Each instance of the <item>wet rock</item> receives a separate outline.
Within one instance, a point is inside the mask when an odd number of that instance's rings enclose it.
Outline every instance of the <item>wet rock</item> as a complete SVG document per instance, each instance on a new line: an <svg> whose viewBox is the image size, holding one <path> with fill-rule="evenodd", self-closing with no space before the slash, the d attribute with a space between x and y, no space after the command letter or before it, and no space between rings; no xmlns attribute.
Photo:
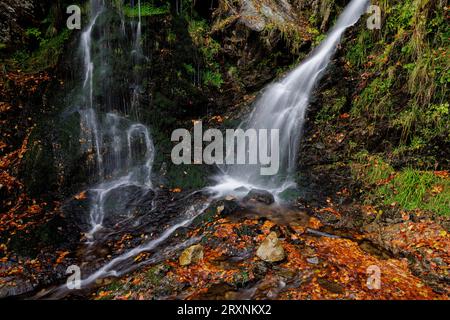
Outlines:
<svg viewBox="0 0 450 320"><path fill-rule="evenodd" d="M260 279L264 277L267 273L268 271L268 267L265 262L261 261L259 261L255 263L253 267L253 273L256 279Z"/></svg>
<svg viewBox="0 0 450 320"><path fill-rule="evenodd" d="M284 237L285 235L283 230L279 225L275 225L270 228L270 232L275 232L278 238L279 237Z"/></svg>
<svg viewBox="0 0 450 320"><path fill-rule="evenodd" d="M259 13L256 9L253 3L254 2L250 0L244 0L243 3L241 10L241 22L246 25L246 26L252 30L260 32L260 31L264 30L266 24L264 19Z"/></svg>
<svg viewBox="0 0 450 320"><path fill-rule="evenodd" d="M246 187L242 186L233 190L236 192L240 192L245 193L243 192L247 192L250 190Z"/></svg>
<svg viewBox="0 0 450 320"><path fill-rule="evenodd" d="M251 0L240 0L240 10L239 19L241 23L251 30L259 32L263 31L268 24L285 24L288 22L294 22L297 18L293 13L293 9L287 0L276 1L267 1L261 4L257 1Z"/></svg>
<svg viewBox="0 0 450 320"><path fill-rule="evenodd" d="M0 299L17 296L31 292L36 288L29 282L19 279L14 282L14 284L5 284L1 286L0 287Z"/></svg>
<svg viewBox="0 0 450 320"><path fill-rule="evenodd" d="M202 300L221 300L226 299L224 300L236 299L239 295L238 293L234 291L235 289L232 285L225 283L217 283L219 284L214 284L209 288L207 292L203 293L201 293L197 296L195 296L195 299Z"/></svg>
<svg viewBox="0 0 450 320"><path fill-rule="evenodd" d="M285 253L283 248L275 232L271 232L267 237L262 243L255 254L262 260L268 262L276 262L281 261L285 259Z"/></svg>
<svg viewBox="0 0 450 320"><path fill-rule="evenodd" d="M272 205L275 201L274 196L269 192L265 190L252 189L243 200L245 202L254 201L263 203L267 205Z"/></svg>
<svg viewBox="0 0 450 320"><path fill-rule="evenodd" d="M179 258L179 264L182 266L188 266L188 265L197 263L203 259L203 246L198 244L199 245L195 245L188 248L183 251Z"/></svg>
<svg viewBox="0 0 450 320"><path fill-rule="evenodd" d="M277 268L274 268L275 272L276 270L276 275L280 277L280 279L281 279L286 282L287 281L291 281L298 275L296 271L284 268L285 267L280 267L278 271Z"/></svg>
<svg viewBox="0 0 450 320"><path fill-rule="evenodd" d="M104 209L105 215L103 223L105 227L113 227L114 225L132 214L134 209L146 206L147 208L151 208L155 193L151 190L137 186L129 185L131 186L123 186L112 190L104 196Z"/></svg>
<svg viewBox="0 0 450 320"><path fill-rule="evenodd" d="M222 205L223 207L223 209L221 211L221 216L225 217L228 216L232 215L238 211L242 209L242 207L234 200L224 200Z"/></svg>

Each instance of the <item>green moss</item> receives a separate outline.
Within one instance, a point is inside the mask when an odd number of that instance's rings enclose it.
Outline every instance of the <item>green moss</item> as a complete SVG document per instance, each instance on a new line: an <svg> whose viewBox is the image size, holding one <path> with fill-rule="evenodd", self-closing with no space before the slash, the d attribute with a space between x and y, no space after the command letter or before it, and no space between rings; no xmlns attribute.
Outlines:
<svg viewBox="0 0 450 320"><path fill-rule="evenodd" d="M189 21L188 31L194 44L195 44L203 58L205 66L202 73L203 85L220 89L224 82L220 65L216 62L221 49L221 44L210 36L210 28L205 20L196 20L194 19Z"/></svg>
<svg viewBox="0 0 450 320"><path fill-rule="evenodd" d="M179 188L183 190L198 190L203 188L207 186L210 172L207 170L205 170L205 166L201 165L176 165L170 164L170 167L168 168L166 177L167 179L167 187L171 188Z"/></svg>
<svg viewBox="0 0 450 320"><path fill-rule="evenodd" d="M343 110L347 102L347 97L339 95L336 88L332 88L323 92L322 95L323 105L318 113L316 117L316 123L320 123L327 122L338 117Z"/></svg>
<svg viewBox="0 0 450 320"><path fill-rule="evenodd" d="M359 115L363 112L366 112L372 119L376 119L379 117L389 117L394 101L395 101L391 93L395 82L395 73L394 68L390 70L394 72L387 71L380 76L374 79L361 93L354 101L352 111L353 114Z"/></svg>
<svg viewBox="0 0 450 320"><path fill-rule="evenodd" d="M175 43L175 42L177 39L177 37L175 33L170 31L169 31L166 38L167 42L171 44Z"/></svg>
<svg viewBox="0 0 450 320"><path fill-rule="evenodd" d="M154 286L158 286L161 282L164 276L170 267L166 265L162 264L151 267L146 273L146 279L149 283L150 285Z"/></svg>
<svg viewBox="0 0 450 320"><path fill-rule="evenodd" d="M367 60L370 50L373 46L373 42L370 30L363 30L359 35L356 41L350 46L346 56L347 61L349 62L351 66L359 67L363 65Z"/></svg>
<svg viewBox="0 0 450 320"><path fill-rule="evenodd" d="M299 198L301 196L301 192L297 189L295 188L291 188L285 190L277 196L281 199L286 202L292 202Z"/></svg>
<svg viewBox="0 0 450 320"><path fill-rule="evenodd" d="M40 41L42 40L41 34L42 35L41 31L37 28L30 28L25 31L25 35L30 38L34 38Z"/></svg>
<svg viewBox="0 0 450 320"><path fill-rule="evenodd" d="M143 3L142 5L141 3L140 13L141 17L147 17L151 16L164 15L170 13L170 5L168 2L167 4L163 6L157 7L152 4L148 3ZM123 7L123 9L124 15L128 17L133 18L139 17L139 7L137 6L132 7L129 5L127 5Z"/></svg>
<svg viewBox="0 0 450 320"><path fill-rule="evenodd" d="M31 52L25 49L17 50L13 56L13 60L16 65L24 71L29 72L37 72L51 68L56 66L61 56L64 51L65 45L71 34L71 30L65 29L53 37L47 38L42 38L40 31L34 28L27 30L27 34L31 35L40 41L38 49L35 51Z"/></svg>
<svg viewBox="0 0 450 320"><path fill-rule="evenodd" d="M398 154L405 151L418 152L429 144L448 138L449 134L448 95L448 84L450 80L450 72L448 66L450 62L450 56L445 48L449 45L449 28L445 21L446 10L432 1L418 0L381 2L382 10L385 14L384 26L380 32L369 31L365 28L361 30L358 36L347 44L346 58L350 67L359 75L364 74L368 79L359 83L364 86L352 102L352 112L354 116L365 117L364 121L369 125L383 121L383 127L401 131L401 139L396 143L395 148Z"/></svg>
<svg viewBox="0 0 450 320"><path fill-rule="evenodd" d="M238 287L243 287L249 282L250 278L249 274L247 271L243 270L239 272L238 272L233 275L233 280L234 284Z"/></svg>

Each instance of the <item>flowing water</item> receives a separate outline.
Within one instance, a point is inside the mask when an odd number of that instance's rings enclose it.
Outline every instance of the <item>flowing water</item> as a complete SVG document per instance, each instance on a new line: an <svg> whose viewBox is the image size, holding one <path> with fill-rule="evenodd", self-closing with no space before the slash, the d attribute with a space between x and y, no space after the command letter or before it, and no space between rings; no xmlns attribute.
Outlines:
<svg viewBox="0 0 450 320"><path fill-rule="evenodd" d="M81 138L84 150L91 155L95 163L94 186L89 190L90 208L88 239L91 245L96 243L96 233L110 225L106 222L113 217L134 220L130 215L133 204L153 191L152 182L152 167L155 151L149 129L139 121L139 109L141 98L140 73L133 71L128 81L119 84L127 88L126 94L112 90L117 83L105 81L112 69L110 62L105 58L114 47L111 43L105 40L108 36L104 14L110 9L102 0L91 0L91 19L81 37L81 49L84 66L82 85L82 102L78 109L83 134ZM329 62L343 34L348 27L356 23L368 4L368 0L353 0L342 14L324 42L301 64L283 79L267 87L257 101L250 117L242 124L242 128L280 129L280 173L274 177L261 177L259 166L231 166L218 178L219 183L209 190L220 196L247 193L249 189L256 188L268 190L276 195L293 184L291 174L295 170L300 136L311 93ZM199 239L191 239L171 246L161 246L181 228L189 226L210 204L211 200L203 199L182 210L163 227L151 239L136 246L90 270L89 275L81 280L82 288L88 287L98 279L111 276L120 276L144 264L152 263L168 254L190 245ZM132 36L120 49L128 49L130 69L146 61L141 44L140 0L138 4L139 20L131 23ZM47 293L55 297L63 297L71 292L63 285ZM137 264L132 259L144 252L152 252L151 258ZM122 12L121 17L122 37L127 40L128 28Z"/></svg>
<svg viewBox="0 0 450 320"><path fill-rule="evenodd" d="M110 258L98 256L96 250L109 241L111 236L118 233L123 234L131 230L126 228L118 231L113 228L119 224L124 225L131 221L131 228L145 230L145 219L130 216L135 204L144 203L142 199L150 198L154 195L152 183L152 166L155 154L155 150L149 129L139 121L139 110L141 102L141 75L133 68L149 60L144 56L141 44L141 2L136 3L139 14L138 21L126 23L123 12L120 12L121 26L120 39L107 40L112 38L108 31L108 15L117 14L117 8L113 8L111 3L99 0L91 0L91 18L80 39L81 57L84 63L80 106L76 109L80 116L82 150L91 155L95 164L95 171L92 178L95 182L88 192L90 202L87 239L83 262L84 267L81 283L82 288L87 288L97 280L111 276L119 276L145 264L157 262L173 252L180 250L200 240L194 238L159 249L161 244L167 241L179 229L189 226L197 216L201 215L210 203L207 199L195 200L189 194L186 203L192 203L185 209L178 210L176 216L170 216L164 219L164 225L152 226L149 239L117 256ZM106 80L112 68L113 62L104 57L111 57L110 53L118 47L128 49L128 59L121 59L129 63L128 69L132 71L128 79L121 79L120 85L128 88L126 93L121 92L117 93L114 86ZM65 284L42 293L38 297L61 298L72 292ZM144 252L153 252L149 259L136 263L133 258ZM158 212L170 206L166 203L165 208L151 208L147 213L158 216ZM148 220L153 221L151 216Z"/></svg>
<svg viewBox="0 0 450 320"><path fill-rule="evenodd" d="M104 227L105 217L114 220L126 217L130 212L134 200L147 194L152 188L151 178L152 166L155 152L153 142L148 128L139 122L140 84L140 78L138 72L133 72L130 76L131 84L129 88L130 93L115 97L113 86L103 85L104 77L113 70L106 58L115 47L117 41L108 34L105 21L99 25L99 20L104 19L110 9L104 1L96 0L91 0L91 18L89 24L81 36L81 51L84 62L84 76L82 90L83 102L79 109L81 121L81 127L83 147L85 152L91 152L95 154L95 160L97 184L90 191L91 205L89 222L91 227L87 237L92 240L96 232ZM128 42L123 15L121 15L123 33L120 45L121 48L129 46L129 66L131 70L142 62L140 2L139 0L139 21L132 24L132 40ZM129 86L126 82L120 86Z"/></svg>
<svg viewBox="0 0 450 320"><path fill-rule="evenodd" d="M280 169L278 174L274 176L261 176L260 171L261 165L232 165L225 168L222 174L216 177L218 184L208 189L219 197L226 195L244 196L251 189L261 189L268 190L276 196L288 188L295 186L293 175L296 169L300 139L306 113L312 93L321 76L329 63L332 56L336 50L342 36L347 28L355 24L367 8L369 0L351 0L326 38L310 55L307 59L282 79L268 86L255 103L253 112L241 125L241 129L278 129L280 137L279 143Z"/></svg>

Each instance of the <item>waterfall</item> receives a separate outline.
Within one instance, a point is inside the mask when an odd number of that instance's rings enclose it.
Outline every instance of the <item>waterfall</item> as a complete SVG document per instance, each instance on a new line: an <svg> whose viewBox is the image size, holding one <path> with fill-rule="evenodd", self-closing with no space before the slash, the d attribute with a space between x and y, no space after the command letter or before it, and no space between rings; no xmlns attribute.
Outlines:
<svg viewBox="0 0 450 320"><path fill-rule="evenodd" d="M138 0L138 20L134 37L133 53L134 63L138 66L145 58L144 54L143 54L141 42L142 42L142 25L141 6L141 2L142 1ZM134 77L133 91L131 99L131 108L136 112L135 116L138 117L140 116L136 107L139 105L140 101L141 88L140 83L140 78L138 72L135 72Z"/></svg>
<svg viewBox="0 0 450 320"><path fill-rule="evenodd" d="M139 0L139 20L136 28L132 27L133 38L128 41L123 14L120 15L122 25L121 40L120 44L123 48L129 46L128 58L129 68L132 72L129 79L120 78L121 84L114 83L116 70L112 70L112 62L107 59L118 44L108 39L109 33L106 23L102 21L102 15L111 9L111 5L101 0L90 0L91 11L89 23L81 35L80 48L84 68L81 94L82 98L78 110L80 115L81 137L82 147L85 153L95 155L95 184L89 191L89 197L91 201L89 220L91 228L88 234L89 239L93 239L94 234L105 226L105 219L113 220L128 217L131 213L132 203L136 198L145 196L152 188L151 178L152 166L155 152L153 142L148 128L139 122L138 109L140 105L141 77L134 67L142 62L141 35L141 12ZM117 92L116 85L130 89Z"/></svg>
<svg viewBox="0 0 450 320"><path fill-rule="evenodd" d="M279 144L280 158L280 169L278 174L274 176L260 176L260 165L232 165L225 168L220 176L215 177L218 183L208 189L219 197L231 194L237 196L245 195L249 189L265 189L276 195L295 185L293 174L296 168L298 149L306 113L312 93L321 76L328 65L336 49L345 30L356 23L367 8L369 0L351 0L326 38L302 63L282 79L269 85L262 93L255 103L253 111L240 127L244 129L278 129L280 136Z"/></svg>
<svg viewBox="0 0 450 320"><path fill-rule="evenodd" d="M88 26L81 36L81 48L84 59L84 71L83 92L85 108L81 111L82 139L85 143L85 151L89 152L95 149L97 163L99 176L103 168L102 164L103 160L100 153L101 151L101 139L98 127L97 114L93 108L94 104L93 99L93 77L94 65L92 60L91 51L92 34L93 28L101 11L100 7L96 1L91 1L91 19Z"/></svg>

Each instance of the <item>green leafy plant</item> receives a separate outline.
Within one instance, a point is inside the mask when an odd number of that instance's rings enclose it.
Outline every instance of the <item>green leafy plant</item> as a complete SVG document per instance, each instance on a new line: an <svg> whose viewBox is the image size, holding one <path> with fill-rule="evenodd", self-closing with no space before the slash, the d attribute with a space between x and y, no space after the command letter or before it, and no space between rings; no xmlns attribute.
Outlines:
<svg viewBox="0 0 450 320"><path fill-rule="evenodd" d="M205 85L208 85L213 86L217 88L219 88L223 85L224 81L222 77L221 73L208 70L203 73L203 81Z"/></svg>

